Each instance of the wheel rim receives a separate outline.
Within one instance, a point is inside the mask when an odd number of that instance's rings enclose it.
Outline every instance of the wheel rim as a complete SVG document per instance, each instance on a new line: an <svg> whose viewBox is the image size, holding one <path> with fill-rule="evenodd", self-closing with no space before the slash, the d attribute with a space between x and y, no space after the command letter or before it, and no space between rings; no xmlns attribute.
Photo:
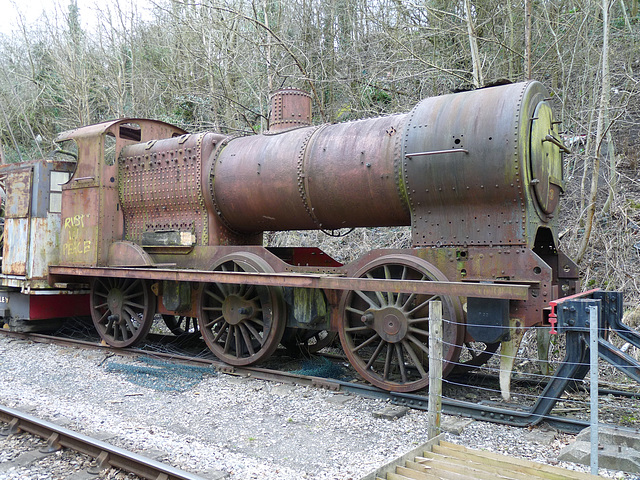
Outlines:
<svg viewBox="0 0 640 480"><path fill-rule="evenodd" d="M342 320L339 332L341 342L345 353L356 370L370 383L389 391L406 392L421 389L428 385L429 300L438 300L442 301L443 321L443 377L449 372L459 355L463 328L459 321L461 309L459 298L440 295L422 295L385 292L366 292L357 290L346 292L341 303ZM402 255L383 256L364 266L355 276L366 278L435 281L446 281L446 277L429 263L418 258Z"/></svg>
<svg viewBox="0 0 640 480"><path fill-rule="evenodd" d="M173 334L177 336L190 335L199 335L199 327L197 318L193 317L176 315L161 315L166 325Z"/></svg>
<svg viewBox="0 0 640 480"><path fill-rule="evenodd" d="M199 307L199 327L205 341L214 354L225 363L241 366L254 364L268 358L276 349L283 335L286 323L281 315L284 310L282 289L275 287L214 283L208 283L203 287ZM214 268L215 271L243 272L273 272L272 268L262 259L254 254L232 254L222 258Z"/></svg>
<svg viewBox="0 0 640 480"><path fill-rule="evenodd" d="M113 278L103 279L99 278L92 281L90 301L92 320L100 336L107 344L117 347L126 347L135 345L145 338L151 327L155 311L155 302L151 302L152 294L148 285L144 280Z"/></svg>

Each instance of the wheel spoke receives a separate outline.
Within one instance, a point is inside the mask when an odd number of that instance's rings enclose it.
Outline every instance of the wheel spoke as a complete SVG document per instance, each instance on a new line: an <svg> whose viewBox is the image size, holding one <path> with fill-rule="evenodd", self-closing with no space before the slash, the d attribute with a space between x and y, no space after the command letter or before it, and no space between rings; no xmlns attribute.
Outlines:
<svg viewBox="0 0 640 480"><path fill-rule="evenodd" d="M265 343L263 338L257 330L252 326L250 322L246 322L245 326L247 329L260 344L261 346Z"/></svg>
<svg viewBox="0 0 640 480"><path fill-rule="evenodd" d="M250 355L254 355L255 353L249 334L246 327L242 324L239 324L238 327L240 329L241 333Z"/></svg>
<svg viewBox="0 0 640 480"><path fill-rule="evenodd" d="M424 369L422 363L408 341L404 340L401 342L404 349L407 353L413 362L416 368L419 372L422 378L428 377L428 373Z"/></svg>
<svg viewBox="0 0 640 480"><path fill-rule="evenodd" d="M344 309L347 311L355 314L360 316L364 315L364 311L360 310L350 306L348 306Z"/></svg>
<svg viewBox="0 0 640 480"><path fill-rule="evenodd" d="M224 333L224 332L229 330L229 325L225 323L220 327L220 328L218 332L215 335L212 340L214 343L218 341Z"/></svg>
<svg viewBox="0 0 640 480"><path fill-rule="evenodd" d="M364 332L369 331L372 329L370 327L366 326L359 326L357 327L350 327L345 329L345 332L353 333L358 332Z"/></svg>
<svg viewBox="0 0 640 480"><path fill-rule="evenodd" d="M386 304L385 300L381 292L376 291L374 292L378 300L379 304L380 307ZM371 273L367 273L366 276L371 279L375 279L377 277L374 277Z"/></svg>
<svg viewBox="0 0 640 480"><path fill-rule="evenodd" d="M223 298L222 298L214 293L211 289L207 288L204 292L207 296L212 298L220 304L221 304L224 302ZM215 284L218 285L220 284Z"/></svg>
<svg viewBox="0 0 640 480"><path fill-rule="evenodd" d="M427 317L422 316L422 317L409 318L408 321L410 324L421 323L427 323L430 321L430 317L427 316Z"/></svg>
<svg viewBox="0 0 640 480"><path fill-rule="evenodd" d="M386 343L386 353L383 377L384 380L388 380L391 366L392 354L392 348L391 343Z"/></svg>
<svg viewBox="0 0 640 480"><path fill-rule="evenodd" d="M214 284L220 292L223 296L224 297L226 297L231 293L226 289L231 286L230 285L218 282Z"/></svg>
<svg viewBox="0 0 640 480"><path fill-rule="evenodd" d="M126 326L124 323L122 326L122 328L126 330L129 333L134 334L137 329L132 322L130 318L125 317Z"/></svg>
<svg viewBox="0 0 640 480"><path fill-rule="evenodd" d="M125 288L123 288L121 289L124 296L125 295L126 296L130 291L138 285L140 284L140 280L138 279L131 281L131 283ZM127 281L125 279L125 286Z"/></svg>
<svg viewBox="0 0 640 480"><path fill-rule="evenodd" d="M363 342L357 346L350 350L353 352L356 352L366 346L367 346L380 337L377 333L373 332L372 331L373 335Z"/></svg>
<svg viewBox="0 0 640 480"><path fill-rule="evenodd" d="M379 356L385 344L385 342L381 340L379 344L374 352L366 365L365 369L368 370L372 367L374 363Z"/></svg>
<svg viewBox="0 0 640 480"><path fill-rule="evenodd" d="M408 308L409 304L414 300L417 295L416 293L411 293L413 294L410 294L401 306L402 309L404 309Z"/></svg>
<svg viewBox="0 0 640 480"><path fill-rule="evenodd" d="M430 331L421 329L411 326L409 326L408 331L413 333L429 337L429 332Z"/></svg>
<svg viewBox="0 0 640 480"><path fill-rule="evenodd" d="M386 292L387 296L387 305L393 305L395 304L394 293L392 292ZM389 265L384 265L384 269L385 279L390 280L388 279L393 279L389 267Z"/></svg>
<svg viewBox="0 0 640 480"><path fill-rule="evenodd" d="M229 353L231 345L231 339L233 331L233 325L228 325L227 331L227 335L225 340L224 349L224 353L227 354Z"/></svg>
<svg viewBox="0 0 640 480"><path fill-rule="evenodd" d="M94 310L98 311L102 309L107 307L108 305L108 303L106 302L96 305L94 305Z"/></svg>
<svg viewBox="0 0 640 480"><path fill-rule="evenodd" d="M355 293L360 297L372 308L378 308L381 306L379 305L375 304L371 298L361 291L359 290L354 290L354 294Z"/></svg>
<svg viewBox="0 0 640 480"><path fill-rule="evenodd" d="M224 316L222 315L220 315L220 316L209 322L205 324L205 328L210 328L214 325L218 323L222 320L224 320Z"/></svg>
<svg viewBox="0 0 640 480"><path fill-rule="evenodd" d="M96 293L98 290L96 290L100 287L102 288L104 293L106 294L110 289L111 291L111 287L106 284L105 283L102 278L98 278L96 281L95 285L95 289Z"/></svg>
<svg viewBox="0 0 640 480"><path fill-rule="evenodd" d="M250 285L249 287L243 295L243 298L247 299L248 296L252 294L255 290L255 285ZM255 296L254 299L256 298ZM251 301L250 299L249 301Z"/></svg>
<svg viewBox="0 0 640 480"><path fill-rule="evenodd" d="M129 339L130 337L126 328L126 324L122 323L118 326L120 326L120 330L122 335L122 339L125 340Z"/></svg>
<svg viewBox="0 0 640 480"><path fill-rule="evenodd" d="M433 299L437 297L437 295L432 295L427 299L422 302L417 306L415 307L410 311L408 313L409 316L413 316L415 313L428 306L429 302L433 300Z"/></svg>
<svg viewBox="0 0 640 480"><path fill-rule="evenodd" d="M427 346L422 342L412 335L411 334L407 334L406 338L417 346L422 350L423 350L428 356L429 352L428 346Z"/></svg>
<svg viewBox="0 0 640 480"><path fill-rule="evenodd" d="M407 375L404 363L404 356L402 352L402 347L400 343L396 343L395 345L395 349L396 355L398 359L398 363L401 375L402 381L403 383L407 383Z"/></svg>
<svg viewBox="0 0 640 480"><path fill-rule="evenodd" d="M238 332L239 328L239 326L237 325L233 325L233 333L235 341L235 352L237 357L241 357L242 352L241 343L241 338Z"/></svg>
<svg viewBox="0 0 640 480"><path fill-rule="evenodd" d="M145 310L145 305L137 303L131 302L125 302L123 305L123 309L128 308L133 311L134 310L141 313Z"/></svg>
<svg viewBox="0 0 640 480"><path fill-rule="evenodd" d="M123 299L127 300L133 298L143 298L144 300L144 293L139 291L135 291L132 293L127 293L123 292Z"/></svg>
<svg viewBox="0 0 640 480"><path fill-rule="evenodd" d="M262 319L258 318L252 318L251 321L259 326L264 330L265 326L264 322Z"/></svg>
<svg viewBox="0 0 640 480"><path fill-rule="evenodd" d="M142 312L135 311L126 305L123 307L122 311L127 313L128 314L130 319L134 319L135 318L139 320L139 319L138 315Z"/></svg>

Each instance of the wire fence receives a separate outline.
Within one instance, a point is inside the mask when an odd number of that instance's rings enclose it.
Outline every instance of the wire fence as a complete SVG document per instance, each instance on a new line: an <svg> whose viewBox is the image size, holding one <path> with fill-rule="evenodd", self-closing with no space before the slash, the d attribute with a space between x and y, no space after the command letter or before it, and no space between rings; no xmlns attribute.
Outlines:
<svg viewBox="0 0 640 480"><path fill-rule="evenodd" d="M535 326L528 329L511 357L505 358L499 346L494 353L483 342L464 342L465 338L442 339L443 350L455 349L460 355L443 359L421 357L426 372L431 361L444 361L445 371L450 373L439 379L442 383L442 399L481 402L502 406L510 405L529 409L542 399L555 400L544 396L544 388L552 379L569 381L569 387L558 400L552 415L570 415L587 420L590 411L589 394L590 387L588 363L566 361L565 357L567 350L567 336L563 334L549 336L548 358L538 359L538 333L549 333L549 326ZM214 368L186 366L142 357L131 364L112 360L104 363L106 369L141 387L171 391L184 391L192 388L207 377L215 374ZM604 421L632 427L640 427L640 385L615 367L601 361L598 367L601 393L598 405ZM342 355L340 343L337 338L334 343L319 352L299 359L287 359L287 352L283 349L272 359L273 365L282 364L292 373L345 381L362 381L360 377ZM157 333L172 341L147 341L140 347L146 350L176 356L187 355L197 358L216 359L197 335L171 337L166 331L162 330ZM82 318L65 324L59 333L69 336L80 336L94 341L98 338L90 321ZM609 340L633 359L640 362L640 350L611 334ZM558 372L563 363L567 367L580 368L580 378L563 377ZM505 337L517 337L519 327L481 325L482 328L500 328L506 333ZM501 376L509 378L509 403L505 402L499 380ZM479 366L469 366L479 355L484 361ZM406 368L415 370L412 359L407 357ZM426 394L426 389L415 393ZM456 324L444 318L445 323ZM611 332L601 332L604 337ZM511 362L514 368L506 368ZM431 340L425 339L426 347ZM464 328L471 326L465 322Z"/></svg>

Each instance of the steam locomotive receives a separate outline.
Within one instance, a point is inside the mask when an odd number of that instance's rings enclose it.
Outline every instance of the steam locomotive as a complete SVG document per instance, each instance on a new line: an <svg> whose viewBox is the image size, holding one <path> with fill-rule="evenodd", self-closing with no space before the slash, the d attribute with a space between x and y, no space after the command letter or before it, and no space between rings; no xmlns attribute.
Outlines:
<svg viewBox="0 0 640 480"><path fill-rule="evenodd" d="M484 342L486 350L466 363L480 365L501 345L504 352L515 351L525 330L548 320L549 302L578 292L577 266L558 248L558 204L563 190L562 145L548 93L541 83L532 81L428 98L407 113L336 124L311 125L311 96L294 88L274 93L269 130L260 135L236 137L209 132L191 134L164 122L141 119L120 119L64 132L55 140L69 157L0 166L0 174L6 193L0 312L9 329L20 330L51 328L51 322L72 315L90 314L103 341L120 348L141 342L159 316L175 328L195 322L206 343L217 357L230 365L251 365L269 358L281 342L296 343L336 332L351 364L369 382L388 391L409 392L427 386L430 300L443 302L445 376L460 360L461 347L468 342ZM264 247L264 231L400 226L411 226L411 248L376 249L345 265L316 247ZM502 368L509 374L512 358L506 357Z"/></svg>

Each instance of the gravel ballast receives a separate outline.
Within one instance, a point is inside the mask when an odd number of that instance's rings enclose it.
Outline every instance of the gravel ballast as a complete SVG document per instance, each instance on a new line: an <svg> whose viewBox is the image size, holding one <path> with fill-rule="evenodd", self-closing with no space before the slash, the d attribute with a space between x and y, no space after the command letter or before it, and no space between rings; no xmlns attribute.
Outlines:
<svg viewBox="0 0 640 480"><path fill-rule="evenodd" d="M107 368L114 363L140 365L140 361L132 357L113 356L109 353L36 343L0 336L0 403L180 468L210 478L249 479L358 479L427 441L427 412L413 410L396 419L379 418L373 414L385 408L388 403L307 387L293 386L221 374L203 375L201 380L178 392L136 385L132 375ZM571 436L554 434L548 442L538 443L529 430L472 421L459 436L448 435L447 440L475 448L486 449L554 464L557 452L572 440ZM0 438L0 448L6 451L10 438ZM569 465L584 472L586 467ZM0 471L0 479L11 478Z"/></svg>

